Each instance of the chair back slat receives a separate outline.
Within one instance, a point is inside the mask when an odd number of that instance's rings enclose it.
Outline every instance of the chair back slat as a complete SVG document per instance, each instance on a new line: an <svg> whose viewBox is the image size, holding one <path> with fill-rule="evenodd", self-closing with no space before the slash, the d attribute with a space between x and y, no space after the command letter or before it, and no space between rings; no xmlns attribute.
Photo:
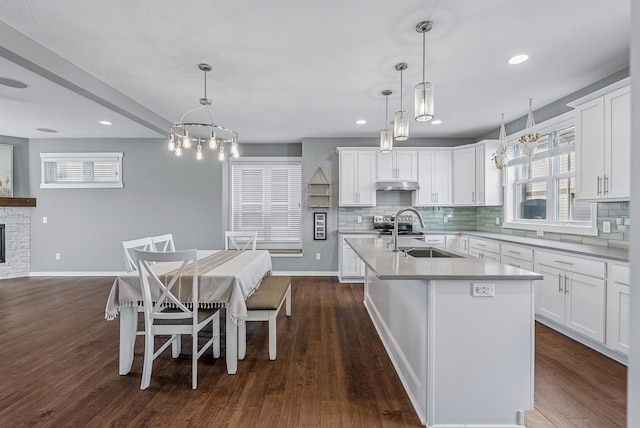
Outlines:
<svg viewBox="0 0 640 428"><path fill-rule="evenodd" d="M257 236L257 231L253 232L225 231L225 250L256 250Z"/></svg>
<svg viewBox="0 0 640 428"><path fill-rule="evenodd" d="M155 251L164 252L175 252L175 247L174 242L172 234L165 234L151 237Z"/></svg>
<svg viewBox="0 0 640 428"><path fill-rule="evenodd" d="M134 250L151 251L153 250L153 243L151 237L145 237L132 240L123 241L121 242L124 254L125 266L127 272L133 272L137 270L137 260L135 256Z"/></svg>
<svg viewBox="0 0 640 428"><path fill-rule="evenodd" d="M172 252L163 252L134 250L138 262L140 279L143 295L145 318L150 324L156 319L174 319L197 318L198 304L198 271L197 250L191 250ZM176 262L176 269L160 275L156 273L157 268L156 263ZM187 306L180 294L187 290L180 290L181 285L191 283L191 297L187 303L192 307ZM170 312L163 312L168 307L178 310Z"/></svg>

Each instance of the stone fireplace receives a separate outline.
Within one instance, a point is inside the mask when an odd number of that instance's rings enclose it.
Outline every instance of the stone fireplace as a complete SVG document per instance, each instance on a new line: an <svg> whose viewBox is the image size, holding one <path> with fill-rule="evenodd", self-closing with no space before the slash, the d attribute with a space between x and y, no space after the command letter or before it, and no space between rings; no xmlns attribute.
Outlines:
<svg viewBox="0 0 640 428"><path fill-rule="evenodd" d="M31 210L30 206L35 206L35 200L29 200L33 201L33 205L23 206L0 206L0 224L4 225L4 262L0 262L0 278L11 278L29 276L30 272L31 215ZM0 198L1 199L15 199L13 198Z"/></svg>

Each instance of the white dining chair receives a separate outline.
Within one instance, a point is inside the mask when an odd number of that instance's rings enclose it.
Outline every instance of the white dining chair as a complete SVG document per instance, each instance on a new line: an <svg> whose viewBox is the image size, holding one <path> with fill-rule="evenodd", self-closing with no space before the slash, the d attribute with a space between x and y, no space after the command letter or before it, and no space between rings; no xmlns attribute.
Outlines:
<svg viewBox="0 0 640 428"><path fill-rule="evenodd" d="M225 250L256 250L257 232L225 231Z"/></svg>
<svg viewBox="0 0 640 428"><path fill-rule="evenodd" d="M208 348L212 346L213 358L220 357L220 328L219 309L198 309L198 270L197 249L174 252L154 252L134 250L138 263L138 270L143 293L145 328L145 346L141 389L147 389L150 383L153 361L172 344L172 358L178 358L181 348L181 334L190 334L192 338L192 388L197 390L197 362L200 356L204 354ZM162 279L155 273L153 266L165 262L176 262L176 270L172 269L171 274L162 275ZM210 324L212 325L212 336L201 348L198 343L198 333ZM171 336L155 351L155 338L158 334ZM177 297L188 293L185 289L179 290L181 286L190 286L191 297L186 303Z"/></svg>
<svg viewBox="0 0 640 428"><path fill-rule="evenodd" d="M125 267L127 272L132 272L137 270L137 261L135 258L134 250L136 249L146 251L151 251L154 249L154 245L150 237L145 237L132 240L122 241L121 244L123 249L125 262Z"/></svg>
<svg viewBox="0 0 640 428"><path fill-rule="evenodd" d="M175 247L173 238L172 234L165 234L151 237L155 251L167 252L168 251L175 251Z"/></svg>

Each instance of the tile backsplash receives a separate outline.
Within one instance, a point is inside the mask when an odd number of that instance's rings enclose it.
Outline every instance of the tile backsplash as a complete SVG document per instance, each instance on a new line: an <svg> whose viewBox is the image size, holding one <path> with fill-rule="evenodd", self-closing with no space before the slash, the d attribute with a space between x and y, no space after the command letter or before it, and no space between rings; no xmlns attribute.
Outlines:
<svg viewBox="0 0 640 428"><path fill-rule="evenodd" d="M630 224L625 232L618 230L616 219L624 225L625 219L629 219L629 202L607 202L597 204L597 213L598 237L586 236L545 232L544 237L538 237L535 231L530 231L515 229L504 229L495 222L496 217L500 218L501 223L504 219L503 207L417 207L418 211L422 214L428 231L477 231L506 234L592 245L609 246L628 246ZM338 207L339 231L364 231L373 229L373 215L394 215L400 209L407 205L400 206L357 207ZM603 226L604 221L609 221L611 225L611 233L604 233ZM413 227L419 227L419 223L415 222Z"/></svg>

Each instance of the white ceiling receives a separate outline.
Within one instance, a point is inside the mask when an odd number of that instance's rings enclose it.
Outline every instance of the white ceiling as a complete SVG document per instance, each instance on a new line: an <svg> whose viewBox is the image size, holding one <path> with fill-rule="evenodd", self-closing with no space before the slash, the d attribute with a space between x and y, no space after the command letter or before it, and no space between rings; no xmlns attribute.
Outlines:
<svg viewBox="0 0 640 428"><path fill-rule="evenodd" d="M27 138L128 137L158 137L185 112L196 107L203 94L203 76L196 64L204 62L214 66L208 78L208 97L213 99L212 114L215 123L237 130L240 143L296 143L307 137L376 137L383 126L385 109L382 89L391 89L389 117L399 108L400 75L393 67L398 62L409 63L404 78L404 107L413 115L413 87L422 80L422 36L414 30L417 23L430 18L435 26L426 36L426 77L436 85L436 117L443 121L442 125L411 122L411 137L477 137L498 127L503 112L508 123L527 114L528 98L533 98L534 108L544 106L629 66L630 0L320 0L192 0L184 3L173 0L115 0L98 2L82 0L1 0L0 5L0 76L21 80L31 85L26 90L0 86L0 134ZM531 56L528 62L513 66L506 61L519 52ZM57 134L46 134L35 130L43 127L59 130ZM111 120L114 126L97 125L99 119ZM356 125L356 119L367 119L367 125ZM207 120L196 112L190 119Z"/></svg>

